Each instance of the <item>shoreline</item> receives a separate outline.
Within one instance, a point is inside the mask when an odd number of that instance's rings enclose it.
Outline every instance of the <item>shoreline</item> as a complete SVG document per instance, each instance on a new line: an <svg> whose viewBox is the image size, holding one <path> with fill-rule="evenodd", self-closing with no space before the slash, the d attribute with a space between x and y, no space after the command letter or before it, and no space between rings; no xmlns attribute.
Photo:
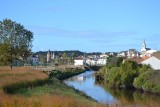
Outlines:
<svg viewBox="0 0 160 107"><path fill-rule="evenodd" d="M82 73L86 71L84 70L76 72L73 71L71 72L65 72L63 73L59 71L55 72L51 75L49 76L47 80L38 80L29 82L27 81L13 84L6 86L5 87L5 91L3 87L4 92L8 95L17 96L22 96L26 98L32 98L33 96L37 96L39 100L42 97L48 95L55 95L59 96L64 97L64 98L68 96L70 99L70 97L72 98L73 96L73 101L78 103L87 102L89 106L90 105L102 105L102 107L104 106L103 104L99 103L95 100L89 96L87 95L83 92L78 90L73 87L69 86L62 81L71 77Z"/></svg>

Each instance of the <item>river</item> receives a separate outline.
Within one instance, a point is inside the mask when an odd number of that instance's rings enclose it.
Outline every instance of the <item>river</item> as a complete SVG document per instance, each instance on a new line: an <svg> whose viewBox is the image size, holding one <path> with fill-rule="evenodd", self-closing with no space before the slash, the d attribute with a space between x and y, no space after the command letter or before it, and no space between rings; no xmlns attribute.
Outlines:
<svg viewBox="0 0 160 107"><path fill-rule="evenodd" d="M89 96L90 96L94 99L101 103L105 104L114 105L114 104L129 107L127 106L145 107L160 107L160 97L159 95L146 93L133 90L116 89L110 88L109 88L107 84L100 84L95 82L95 76L93 71L87 71L83 73L76 76L70 78L64 81L67 85L72 86L77 89L84 92Z"/></svg>

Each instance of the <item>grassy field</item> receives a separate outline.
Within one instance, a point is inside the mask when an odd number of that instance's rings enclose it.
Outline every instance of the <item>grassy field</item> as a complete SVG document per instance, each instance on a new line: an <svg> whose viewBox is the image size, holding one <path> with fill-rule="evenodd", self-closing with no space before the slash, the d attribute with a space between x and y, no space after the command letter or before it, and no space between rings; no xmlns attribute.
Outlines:
<svg viewBox="0 0 160 107"><path fill-rule="evenodd" d="M73 88L67 86L62 82L55 78L50 78L50 80L45 84L41 86L38 86L26 88L26 87L18 90L13 94L5 93L3 90L4 87L9 86L16 84L23 83L27 83L33 81L42 80L46 80L48 77L48 75L40 71L36 71L26 67L21 67L13 68L12 72L9 68L10 67L0 67L0 107L104 107L104 105L98 103L85 96L83 92L78 91Z"/></svg>

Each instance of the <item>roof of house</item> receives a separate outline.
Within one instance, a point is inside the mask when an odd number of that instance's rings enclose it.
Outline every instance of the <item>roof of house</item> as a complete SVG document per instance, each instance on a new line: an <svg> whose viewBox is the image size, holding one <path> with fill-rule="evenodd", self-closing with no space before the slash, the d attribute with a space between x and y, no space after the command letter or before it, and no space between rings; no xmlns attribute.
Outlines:
<svg viewBox="0 0 160 107"><path fill-rule="evenodd" d="M151 55L159 59L160 61L160 52L155 52Z"/></svg>
<svg viewBox="0 0 160 107"><path fill-rule="evenodd" d="M85 58L74 58L74 60L83 60Z"/></svg>
<svg viewBox="0 0 160 107"><path fill-rule="evenodd" d="M154 56L153 56L149 58L148 59L141 62L141 64L149 65L155 70L160 70L160 59L159 59Z"/></svg>
<svg viewBox="0 0 160 107"><path fill-rule="evenodd" d="M135 57L127 59L128 60L134 61L138 63L138 64L145 60L146 60L150 57L146 56L143 56L145 57Z"/></svg>
<svg viewBox="0 0 160 107"><path fill-rule="evenodd" d="M142 62L144 60L141 58L134 57L134 58L127 59L133 61L134 61L138 63Z"/></svg>

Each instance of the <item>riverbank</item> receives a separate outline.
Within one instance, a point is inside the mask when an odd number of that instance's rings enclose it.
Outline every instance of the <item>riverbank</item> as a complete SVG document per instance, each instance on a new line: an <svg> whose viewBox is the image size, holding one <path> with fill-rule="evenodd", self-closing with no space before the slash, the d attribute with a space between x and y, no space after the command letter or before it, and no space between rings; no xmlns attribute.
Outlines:
<svg viewBox="0 0 160 107"><path fill-rule="evenodd" d="M134 88L138 90L143 90L141 91L153 93L160 94L160 82L159 84L160 78L159 79L160 73L160 71L156 71L151 68L150 66L144 65L140 65L135 62L131 61L126 61L119 66L115 66L111 67L105 66L101 69L100 70L98 74L97 72L96 79L98 81L104 81L110 85L112 87L119 88L123 88L127 89Z"/></svg>
<svg viewBox="0 0 160 107"><path fill-rule="evenodd" d="M63 73L59 71L52 73L48 79L45 78L41 79L39 79L35 78L34 82L28 82L28 80L24 80L15 82L13 84L11 83L1 86L0 97L0 107L29 107L27 106L34 107L49 107L53 106L55 107L59 106L68 107L86 107L91 106L102 107L105 105L99 104L86 95L84 93L74 89L74 88L68 86L61 81L62 80L70 77L71 76L76 75L79 73L83 72L84 71L73 72L75 71L67 72ZM9 92L6 87L10 88L8 89L12 88L11 92L10 90ZM23 78L21 74L20 77L16 77L19 78ZM16 87L14 90L14 86ZM5 79L4 76L3 79ZM7 92L7 93L3 93L5 92ZM2 77L1 75L0 78Z"/></svg>

